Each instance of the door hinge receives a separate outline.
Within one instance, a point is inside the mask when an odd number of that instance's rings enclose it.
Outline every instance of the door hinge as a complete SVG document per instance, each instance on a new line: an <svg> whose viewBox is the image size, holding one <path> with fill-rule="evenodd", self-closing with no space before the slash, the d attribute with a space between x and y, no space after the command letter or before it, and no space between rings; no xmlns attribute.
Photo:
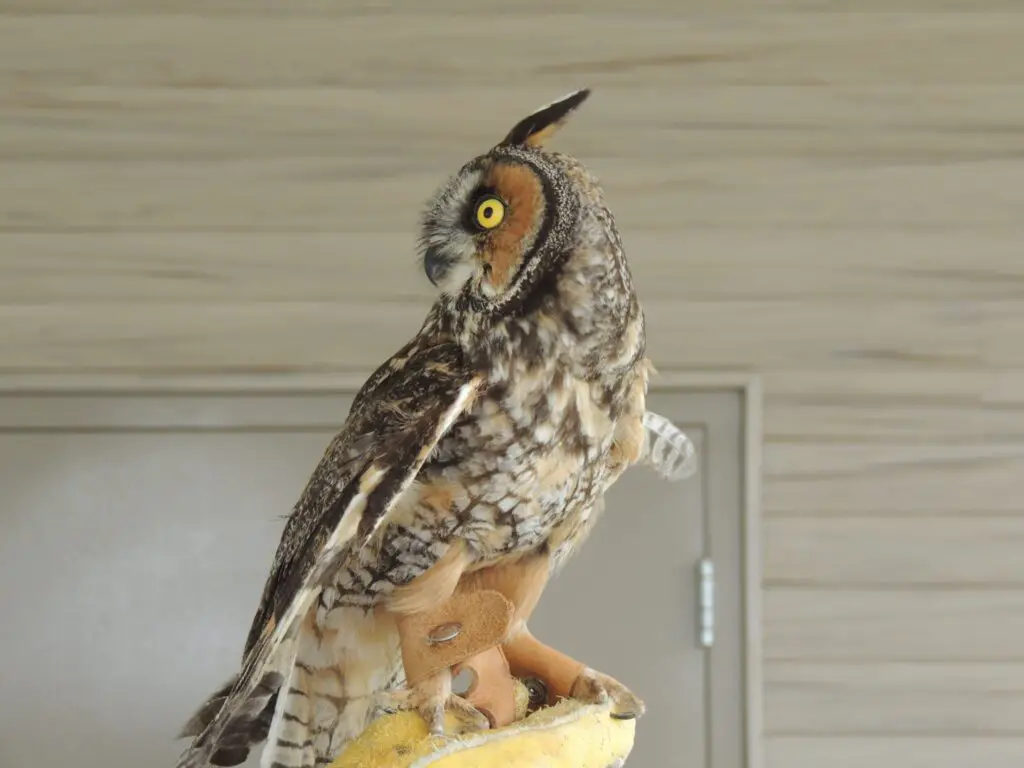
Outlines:
<svg viewBox="0 0 1024 768"><path fill-rule="evenodd" d="M711 648L714 642L715 612L714 564L710 558L703 558L699 563L699 612L700 644L706 648Z"/></svg>

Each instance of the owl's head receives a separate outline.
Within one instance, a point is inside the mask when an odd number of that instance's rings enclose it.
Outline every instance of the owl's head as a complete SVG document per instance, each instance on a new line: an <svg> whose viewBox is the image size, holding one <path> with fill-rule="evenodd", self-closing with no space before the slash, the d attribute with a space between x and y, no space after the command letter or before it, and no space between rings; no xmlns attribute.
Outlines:
<svg viewBox="0 0 1024 768"><path fill-rule="evenodd" d="M544 144L590 94L585 88L545 106L518 122L495 147L465 164L429 201L422 222L420 245L423 266L429 280L445 294L469 299L473 304L494 310L522 298L566 253L573 242L580 206L578 186L569 175L574 167L565 157L545 151Z"/></svg>

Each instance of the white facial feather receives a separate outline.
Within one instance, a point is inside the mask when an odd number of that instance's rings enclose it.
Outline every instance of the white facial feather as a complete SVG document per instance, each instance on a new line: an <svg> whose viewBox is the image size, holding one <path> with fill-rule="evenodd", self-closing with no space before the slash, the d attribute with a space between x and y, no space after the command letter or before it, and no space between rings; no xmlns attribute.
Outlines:
<svg viewBox="0 0 1024 768"><path fill-rule="evenodd" d="M455 295L460 291L467 281L479 275L482 265L476 257L477 244L472 234L465 229L462 222L465 208L474 189L478 187L482 179L482 171L461 173L448 181L437 193L426 214L422 242L422 247L436 249L450 266L437 286L444 294Z"/></svg>
<svg viewBox="0 0 1024 768"><path fill-rule="evenodd" d="M438 287L443 293L453 296L458 294L469 280L473 279L479 270L479 265L474 262L472 250L468 255L455 262L438 283Z"/></svg>

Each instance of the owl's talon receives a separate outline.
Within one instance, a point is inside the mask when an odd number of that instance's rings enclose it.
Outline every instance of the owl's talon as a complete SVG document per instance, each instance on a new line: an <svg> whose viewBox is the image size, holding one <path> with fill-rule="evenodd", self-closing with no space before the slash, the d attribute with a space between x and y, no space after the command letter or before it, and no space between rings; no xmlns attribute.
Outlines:
<svg viewBox="0 0 1024 768"><path fill-rule="evenodd" d="M465 733L490 729L490 722L487 716L463 697L453 694L449 698L446 706L448 710L456 716L460 724L460 732Z"/></svg>
<svg viewBox="0 0 1024 768"><path fill-rule="evenodd" d="M583 703L604 704L610 701L612 705L611 717L621 720L637 719L645 713L645 706L642 700L614 678L587 667L578 677L572 687L570 695Z"/></svg>
<svg viewBox="0 0 1024 768"><path fill-rule="evenodd" d="M635 712L631 712L617 713L613 712L609 714L612 719L627 721L626 720L638 719L639 713Z"/></svg>
<svg viewBox="0 0 1024 768"><path fill-rule="evenodd" d="M446 712L453 714L457 721L454 735L488 729L490 725L488 718L468 701L450 691L450 673L446 670L442 673L432 676L413 688L390 692L387 703L381 708L391 712L415 710L426 723L429 734L433 736L444 736L446 732Z"/></svg>
<svg viewBox="0 0 1024 768"><path fill-rule="evenodd" d="M436 699L429 700L417 708L420 715L426 723L430 734L436 736L442 736L446 734L446 712L453 714L458 721L453 733L455 735L485 730L491 727L488 718L465 699L455 694L449 694L447 701Z"/></svg>

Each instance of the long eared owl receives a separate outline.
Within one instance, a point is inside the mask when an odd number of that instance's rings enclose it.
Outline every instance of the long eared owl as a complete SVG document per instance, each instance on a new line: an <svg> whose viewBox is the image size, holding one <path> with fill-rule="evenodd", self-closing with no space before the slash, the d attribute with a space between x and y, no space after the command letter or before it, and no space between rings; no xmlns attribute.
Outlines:
<svg viewBox="0 0 1024 768"><path fill-rule="evenodd" d="M254 747L265 742L261 765L294 768L325 765L381 711L391 706L414 707L438 733L447 707L486 728L487 724L466 700L452 693L448 669L408 685L402 654L402 618L429 610L467 583L487 584L505 594L515 613L501 643L512 666L525 669L533 658L557 669L567 658L533 638L526 622L547 580L588 532L612 483L647 451L644 424L650 364L645 354L644 319L616 227L597 181L575 158L546 149L544 144L590 94L582 89L534 112L514 126L500 143L467 163L438 190L423 214L420 242L423 269L440 294L416 335L372 374L358 393L340 433L330 442L286 524L245 647L240 672L205 701L181 733L194 739L179 761L179 768L242 763ZM619 717L636 717L644 704L616 680L580 664L560 692L587 700L609 701Z"/></svg>

